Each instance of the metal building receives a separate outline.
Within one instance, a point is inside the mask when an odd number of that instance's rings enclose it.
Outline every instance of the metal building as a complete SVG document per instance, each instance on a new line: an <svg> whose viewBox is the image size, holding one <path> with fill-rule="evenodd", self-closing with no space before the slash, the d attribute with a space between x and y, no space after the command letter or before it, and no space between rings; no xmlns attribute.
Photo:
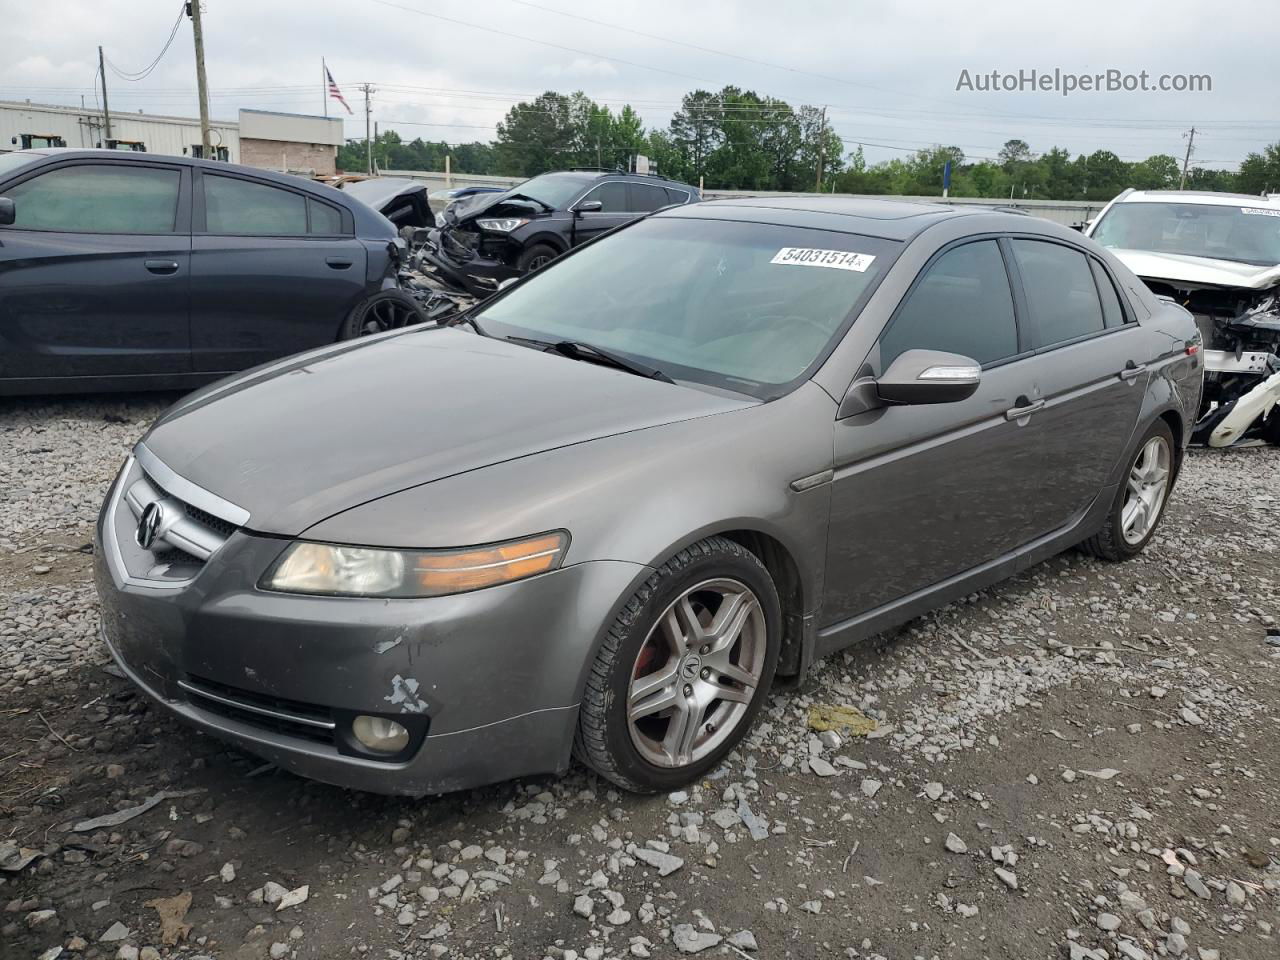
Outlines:
<svg viewBox="0 0 1280 960"><path fill-rule="evenodd" d="M107 147L176 156L201 156L202 137L198 118L111 111L111 138L107 138L102 110L16 101L0 101L0 152L45 146ZM336 118L241 109L237 121L211 121L212 159L301 174L324 175L334 174L337 148L343 143L343 120Z"/></svg>

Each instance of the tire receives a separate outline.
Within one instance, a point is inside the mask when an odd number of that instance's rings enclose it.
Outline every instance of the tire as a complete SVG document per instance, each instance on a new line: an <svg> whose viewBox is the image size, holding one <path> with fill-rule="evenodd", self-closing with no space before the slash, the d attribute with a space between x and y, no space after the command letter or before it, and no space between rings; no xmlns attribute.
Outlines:
<svg viewBox="0 0 1280 960"><path fill-rule="evenodd" d="M776 587L765 566L746 548L723 537L709 537L681 551L656 570L625 606L611 625L587 677L574 744L574 755L602 776L625 789L639 793L666 791L688 784L715 768L741 742L757 717L771 685L781 645L782 615ZM659 759L665 741L677 745L671 754ZM692 629L688 616L694 616L700 626ZM716 627L720 639L703 631ZM678 643L671 634L686 631ZM631 712L646 714L632 722ZM739 678L754 678L754 686Z"/></svg>
<svg viewBox="0 0 1280 960"><path fill-rule="evenodd" d="M1148 544L1164 514L1176 475L1175 469L1176 459L1172 431L1166 422L1160 418L1149 428L1127 463L1122 482L1103 527L1098 533L1081 544L1081 548L1097 557L1111 561L1126 560L1139 554ZM1163 456L1163 480L1148 482L1155 474L1148 473L1144 458L1151 455ZM1140 527L1136 515L1130 526L1126 524L1126 507L1135 500L1146 504ZM1163 454L1151 454L1163 444Z"/></svg>
<svg viewBox="0 0 1280 960"><path fill-rule="evenodd" d="M548 243L536 243L523 250L518 259L519 270L523 274L533 272L540 269L559 256L559 251Z"/></svg>
<svg viewBox="0 0 1280 960"><path fill-rule="evenodd" d="M1261 429L1261 438L1270 445L1280 446L1280 402L1270 412Z"/></svg>
<svg viewBox="0 0 1280 960"><path fill-rule="evenodd" d="M338 340L348 340L424 322L429 318L425 311L416 299L399 289L386 289L378 292L359 302L351 311L340 327Z"/></svg>

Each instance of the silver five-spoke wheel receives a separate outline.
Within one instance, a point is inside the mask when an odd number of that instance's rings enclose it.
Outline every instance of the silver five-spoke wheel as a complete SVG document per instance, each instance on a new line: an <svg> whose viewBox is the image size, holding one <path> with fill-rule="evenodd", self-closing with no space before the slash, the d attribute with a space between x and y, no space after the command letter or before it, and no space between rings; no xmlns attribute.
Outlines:
<svg viewBox="0 0 1280 960"><path fill-rule="evenodd" d="M762 677L767 657L766 621L761 604L750 588L735 579L723 578L700 582L680 595L659 617L641 647L632 670L627 703L627 722L633 745L646 760L660 767L675 768L695 763L718 749L735 732L748 710Z"/></svg>
<svg viewBox="0 0 1280 960"><path fill-rule="evenodd" d="M1135 461L1128 477L1125 498L1120 517L1124 538L1128 544L1139 544L1148 536L1159 517L1169 488L1171 460L1170 447L1164 437L1157 435L1147 441Z"/></svg>

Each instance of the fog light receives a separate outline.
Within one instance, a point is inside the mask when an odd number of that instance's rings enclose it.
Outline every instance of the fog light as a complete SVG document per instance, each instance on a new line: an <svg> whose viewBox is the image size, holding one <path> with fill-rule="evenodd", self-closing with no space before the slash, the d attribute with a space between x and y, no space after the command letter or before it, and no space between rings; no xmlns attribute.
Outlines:
<svg viewBox="0 0 1280 960"><path fill-rule="evenodd" d="M402 725L386 718L364 715L360 715L354 719L352 727L353 736L364 746L373 751L391 754L403 751L409 743L409 731Z"/></svg>

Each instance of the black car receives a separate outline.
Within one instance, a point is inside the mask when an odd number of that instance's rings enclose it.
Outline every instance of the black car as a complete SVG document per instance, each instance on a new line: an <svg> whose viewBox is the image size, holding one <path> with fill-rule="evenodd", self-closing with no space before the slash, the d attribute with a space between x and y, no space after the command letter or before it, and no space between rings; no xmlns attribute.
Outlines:
<svg viewBox="0 0 1280 960"><path fill-rule="evenodd" d="M540 268L568 250L607 231L660 209L700 201L697 188L657 176L593 171L570 171L541 174L505 192L480 194L453 202L443 213L443 225L431 234L423 265L476 296L491 295L502 281Z"/></svg>
<svg viewBox="0 0 1280 960"><path fill-rule="evenodd" d="M183 389L308 348L422 318L415 301L398 288L397 269L405 248L392 222L363 203L329 187L287 175L211 161L104 150L46 149L0 154L0 395L114 389Z"/></svg>

